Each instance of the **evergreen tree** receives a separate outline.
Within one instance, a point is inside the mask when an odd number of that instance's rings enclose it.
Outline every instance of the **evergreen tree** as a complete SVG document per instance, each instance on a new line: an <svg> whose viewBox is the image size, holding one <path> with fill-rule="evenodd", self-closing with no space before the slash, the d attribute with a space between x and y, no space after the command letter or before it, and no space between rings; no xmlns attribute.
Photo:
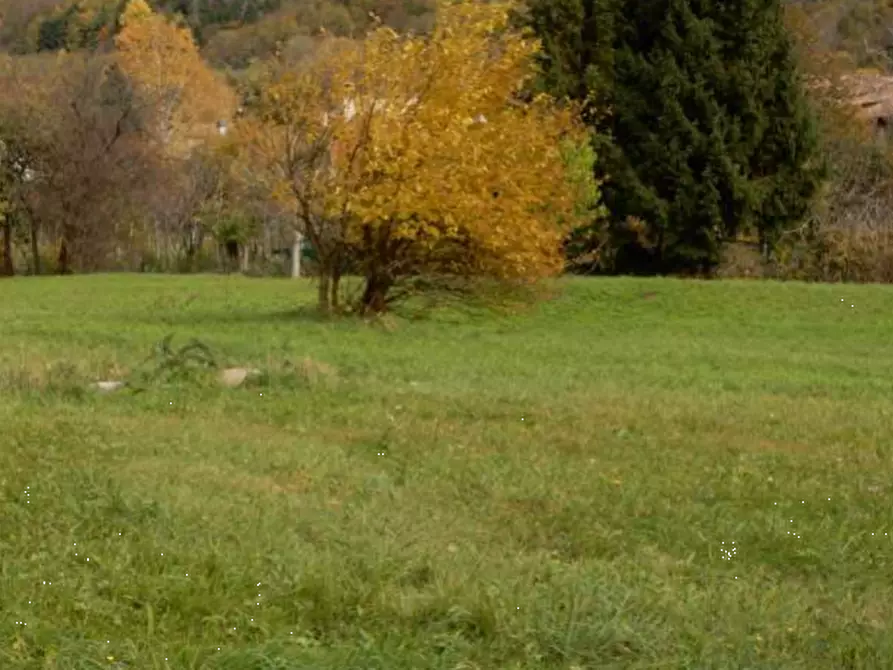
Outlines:
<svg viewBox="0 0 893 670"><path fill-rule="evenodd" d="M593 127L601 177L606 177L602 196L610 215L609 239L615 253L600 269L624 273L709 273L717 264L722 243L743 229L758 232L768 247L805 214L823 173L814 162L816 139L809 110L801 90L790 43L782 22L779 0L531 0L525 19L543 41L542 86L551 93L593 101L588 120Z"/></svg>
<svg viewBox="0 0 893 670"><path fill-rule="evenodd" d="M57 51L68 47L67 40L69 26L76 14L77 8L75 4L66 9L55 13L40 24L37 47L40 52L46 50Z"/></svg>

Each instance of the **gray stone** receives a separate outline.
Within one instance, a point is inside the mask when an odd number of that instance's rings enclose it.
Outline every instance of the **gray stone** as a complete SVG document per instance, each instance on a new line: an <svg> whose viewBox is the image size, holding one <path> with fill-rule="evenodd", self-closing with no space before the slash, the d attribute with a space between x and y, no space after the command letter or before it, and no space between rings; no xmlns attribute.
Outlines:
<svg viewBox="0 0 893 670"><path fill-rule="evenodd" d="M101 393L110 393L121 389L125 387L127 383L120 381L99 381L93 385L95 389Z"/></svg>
<svg viewBox="0 0 893 670"><path fill-rule="evenodd" d="M248 378L257 376L261 374L261 370L238 367L236 368L229 368L221 371L220 376L220 380L223 385L229 388L235 388L241 386Z"/></svg>

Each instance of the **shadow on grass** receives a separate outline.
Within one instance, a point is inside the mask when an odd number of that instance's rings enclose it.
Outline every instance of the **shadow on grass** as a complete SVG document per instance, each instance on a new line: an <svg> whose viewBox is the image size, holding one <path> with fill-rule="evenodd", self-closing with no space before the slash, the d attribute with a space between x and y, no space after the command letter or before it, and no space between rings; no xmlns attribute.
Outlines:
<svg viewBox="0 0 893 670"><path fill-rule="evenodd" d="M395 326L394 321L462 324L528 312L540 303L553 300L563 294L558 285L528 285L517 283L481 280L476 280L453 287L434 284L430 290L408 291L405 296L393 303L388 311L379 315L363 316L357 310L348 308L341 312L327 314L321 313L314 302L287 309L257 311L251 310L232 311L226 308L156 313L143 322L172 327L203 325L279 325L286 324L351 325L382 326L389 330ZM355 306L357 298L347 293L344 306Z"/></svg>
<svg viewBox="0 0 893 670"><path fill-rule="evenodd" d="M292 323L299 324L326 324L345 319L334 316L321 314L315 306L308 305L286 310L262 311L238 311L212 310L183 314L158 316L146 319L146 323L160 324L172 326L193 326L201 324L225 325L230 324L238 325L253 324L287 324Z"/></svg>

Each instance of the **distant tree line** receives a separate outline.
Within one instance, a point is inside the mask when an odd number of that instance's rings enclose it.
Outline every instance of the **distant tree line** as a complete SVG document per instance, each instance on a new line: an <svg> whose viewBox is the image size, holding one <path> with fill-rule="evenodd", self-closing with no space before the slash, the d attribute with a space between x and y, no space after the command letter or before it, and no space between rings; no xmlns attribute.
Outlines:
<svg viewBox="0 0 893 670"><path fill-rule="evenodd" d="M229 45L235 58L261 35L283 38L316 33L322 29L336 35L361 37L373 22L373 14L388 25L400 30L430 26L433 16L434 0L323 0L311 3L299 0L157 0L151 3L153 10L181 20L192 32L197 44L203 48L220 35L216 51L226 51ZM0 0L0 46L17 53L95 48L107 37L113 36L120 27L118 20L126 4L126 0L68 0L61 2L26 2L22 0ZM270 56L275 44L269 43L270 51L259 55Z"/></svg>
<svg viewBox="0 0 893 670"><path fill-rule="evenodd" d="M366 277L359 308L378 312L408 286L445 286L444 278L533 279L558 272L713 275L727 273L731 249L754 250L745 274L833 280L893 280L893 231L886 203L893 204L893 164L888 144L862 131L840 83L869 66L878 78L886 71L888 9L880 1L858 11L842 0L799 3L765 0L532 0L521 3L384 0L233 2L188 1L153 5L141 0L85 0L57 5L0 0L0 39L9 51L0 62L0 271L40 273L120 269L154 271L282 271L299 233L321 283L320 305L342 309L341 278L354 273ZM872 25L858 47L852 37L861 21Z"/></svg>
<svg viewBox="0 0 893 670"><path fill-rule="evenodd" d="M524 87L534 75L536 42L509 28L506 3L443 3L436 24L424 35L400 34L381 22L362 40L320 35L315 52L299 64L276 56L233 83L208 66L186 24L154 11L144 0L129 0L99 49L14 56L0 62L0 127L0 181L4 267L9 274L24 262L34 274L47 269L60 273L113 269L202 270L219 254L218 268L235 252L244 271L250 268L249 251L268 260L300 234L313 246L322 309L379 312L412 289L467 291L475 278L525 282L562 272L561 237L588 218L599 198L577 105L543 96L525 97ZM349 272L361 275L364 285L356 299L345 300L343 278Z"/></svg>

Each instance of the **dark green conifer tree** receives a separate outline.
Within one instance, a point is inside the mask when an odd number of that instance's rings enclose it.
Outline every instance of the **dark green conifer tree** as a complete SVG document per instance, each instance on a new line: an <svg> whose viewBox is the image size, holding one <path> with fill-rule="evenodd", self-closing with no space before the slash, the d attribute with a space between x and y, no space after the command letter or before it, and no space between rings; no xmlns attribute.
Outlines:
<svg viewBox="0 0 893 670"><path fill-rule="evenodd" d="M757 232L768 248L805 215L822 176L811 115L799 81L791 46L780 12L780 0L530 0L524 19L543 41L541 86L554 94L591 102L587 118L594 132L600 177L607 177L601 193L610 215L609 240L615 252L599 270L624 273L709 273L717 264L722 244L743 230ZM576 248L586 247L586 230L576 236ZM641 220L642 227L629 224Z"/></svg>

